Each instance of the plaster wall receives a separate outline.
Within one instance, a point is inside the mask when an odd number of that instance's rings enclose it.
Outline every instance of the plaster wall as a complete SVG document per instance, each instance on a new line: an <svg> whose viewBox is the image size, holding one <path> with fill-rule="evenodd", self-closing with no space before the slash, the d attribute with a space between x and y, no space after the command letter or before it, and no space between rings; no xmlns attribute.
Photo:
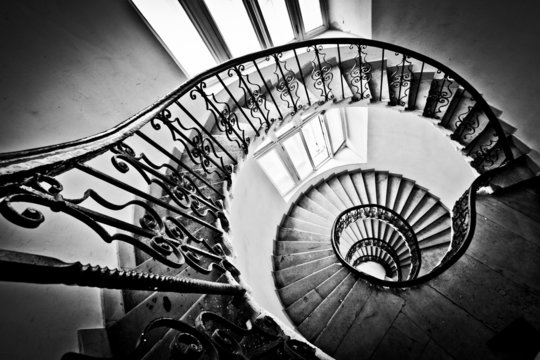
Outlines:
<svg viewBox="0 0 540 360"><path fill-rule="evenodd" d="M279 222L287 208L287 204L253 157L249 156L234 179L232 193L233 197L230 207L231 239L235 255L236 265L239 269L245 282L250 286L255 300L265 309L293 328L288 319L278 299L272 275L272 264L273 242Z"/></svg>
<svg viewBox="0 0 540 360"><path fill-rule="evenodd" d="M364 38L372 38L372 0L329 0L328 5L330 28L334 30L338 30Z"/></svg>
<svg viewBox="0 0 540 360"><path fill-rule="evenodd" d="M509 3L505 1L462 0L452 1L433 1L427 0L405 1L380 0L373 2L373 38L407 47L431 57L447 65L470 82L487 100L493 106L503 111L502 119L517 128L516 136L526 144L538 151L540 147L540 103L536 100L540 94L540 84L532 78L540 51L537 45L540 26L537 15L538 2L531 0Z"/></svg>
<svg viewBox="0 0 540 360"><path fill-rule="evenodd" d="M110 128L149 105L178 86L185 78L161 45L148 29L127 0L58 0L42 2L27 0L8 0L2 2L2 15L0 19L0 46L3 54L0 58L0 109L2 116L0 127L0 152L19 150L59 143L95 134Z"/></svg>

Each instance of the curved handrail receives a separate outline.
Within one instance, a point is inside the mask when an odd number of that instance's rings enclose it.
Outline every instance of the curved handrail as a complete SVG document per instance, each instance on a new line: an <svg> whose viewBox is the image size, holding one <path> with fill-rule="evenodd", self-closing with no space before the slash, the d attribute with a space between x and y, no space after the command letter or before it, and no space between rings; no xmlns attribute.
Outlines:
<svg viewBox="0 0 540 360"><path fill-rule="evenodd" d="M294 50L317 45L346 45L371 46L391 51L412 57L435 67L454 79L473 96L487 116L497 135L507 159L512 161L513 155L503 130L495 114L487 102L475 88L461 76L445 65L427 56L400 46L380 41L360 38L324 38L309 40L282 45L232 59L193 77L165 96L143 110L112 128L97 134L73 141L21 151L11 152L0 154L0 180L11 177L17 173L22 174L44 168L54 169L54 173L61 172L79 160L86 160L102 153L108 148L132 135L136 131L153 119L158 113L172 104L176 100L190 91L198 84L234 66L289 50Z"/></svg>
<svg viewBox="0 0 540 360"><path fill-rule="evenodd" d="M376 204L367 204L351 207L341 212L336 218L332 226L331 243L335 253L342 263L346 265L351 270L358 274L363 275L347 260L347 256L343 256L339 248L341 233L351 224L362 219L377 219L385 222L397 231L403 238L405 243L408 247L411 259L411 267L408 277L412 279L416 278L421 266L421 256L417 238L415 232L405 219L398 213L384 206Z"/></svg>
<svg viewBox="0 0 540 360"><path fill-rule="evenodd" d="M215 118L216 126L224 122L219 130L229 138L229 131L239 138L234 140L243 151L247 152L248 139L238 125L238 119L229 118L232 112L227 102L233 101L240 109L238 102L219 75L225 72L230 76L237 75L234 81L243 82L244 96L250 95L250 101L257 100L242 73L245 64L254 65L249 75L259 73L262 85L250 83L271 92L256 62L271 59L276 62L265 65L276 66L277 86L282 88L282 101L290 96L287 106L297 111L288 82L291 76L281 68L280 59L284 51L292 51L290 60L298 65L298 71L303 75L296 50L305 49L314 55L312 80L321 80L325 101L340 99L328 97L320 59L323 46L336 46L341 71L340 45L347 45L349 49L358 48L358 56L348 60L359 60L362 74L362 49L369 46L382 52L383 63L385 50L403 58L403 63L397 65L404 68L406 59L411 58L434 67L467 91L488 118L506 155L506 160L512 160L512 152L497 118L485 100L471 84L448 67L433 59L403 47L374 40L356 38L323 38L288 44L246 55L221 64L192 78L152 105L107 131L78 140L29 150L0 154L0 196L5 196L0 203L0 210L5 217L22 226L37 227L43 220L40 213L30 208L19 214L9 202L31 202L64 212L87 225L106 241L118 240L130 243L162 261L168 261L178 267L187 262L200 271L210 271L211 267L223 257L223 252L190 233L187 225L170 216L162 217L148 203L153 203L189 222L196 223L209 231L221 234L227 222L223 212L222 194L203 176L184 165L161 145L140 130L146 125L156 131L163 127L171 131L172 141L180 141L193 163L200 165L208 177L215 174L229 183L232 166L224 163L217 146L232 158L227 151L181 104L187 94L193 101L198 95ZM61 196L62 185L52 177L70 169L76 169L134 195L138 199L119 204L108 201L89 188L81 199L66 199ZM87 161L108 151L112 153L112 162L116 170L124 174L131 167L150 185L157 185L166 191L169 202L157 198L87 165ZM110 210L124 209L128 206L138 206L146 212L139 220L140 226L123 222L79 205L89 198ZM186 178L168 163L154 164L142 153L138 155L123 141L135 135L185 169L191 175ZM215 76L223 87L218 90L230 97L225 102L218 102L214 93L205 93L206 82ZM177 105L196 123L197 127L185 127L169 112L169 106ZM195 188L200 182L216 193L219 201L211 199ZM426 276L392 285L373 278L372 282L386 286L399 286L416 284ZM459 241L466 245L474 231L474 221L468 221L467 232ZM102 225L113 226L120 230L133 233L132 237L121 234L110 235ZM469 192L469 216L474 213L474 182ZM438 273L456 258L450 255L449 259L429 274ZM243 114L258 136L259 132L242 110ZM227 107L225 114L216 106L217 102ZM199 243L205 249L199 249L186 243ZM455 253L459 253L464 246L456 246ZM343 80L341 80L342 100L346 98L343 92ZM399 81L400 91L403 80L403 70ZM222 226L211 223L217 219ZM294 79L295 72L288 70Z"/></svg>

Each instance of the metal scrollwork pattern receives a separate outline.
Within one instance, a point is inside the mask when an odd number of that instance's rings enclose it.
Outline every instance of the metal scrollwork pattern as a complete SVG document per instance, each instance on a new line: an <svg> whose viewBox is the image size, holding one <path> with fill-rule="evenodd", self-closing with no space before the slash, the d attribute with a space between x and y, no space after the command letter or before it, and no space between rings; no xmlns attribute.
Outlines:
<svg viewBox="0 0 540 360"><path fill-rule="evenodd" d="M389 75L390 99L390 104L393 105L405 106L409 91L413 73L412 64L410 60L410 56L402 55L402 59L400 63L396 66L394 71ZM400 55L399 53L395 53L396 57Z"/></svg>
<svg viewBox="0 0 540 360"><path fill-rule="evenodd" d="M346 210L339 215L335 222L332 232L332 242L334 249L338 254L338 257L348 264L346 260L346 256L343 256L339 250L340 238L343 231L349 226L359 220L366 219L375 219L383 221L387 223L397 231L403 238L409 250L411 261L410 269L408 277L409 280L417 277L421 264L421 259L420 250L416 236L412 228L400 215L389 209L383 206L377 205L361 205Z"/></svg>
<svg viewBox="0 0 540 360"><path fill-rule="evenodd" d="M259 85L251 82L248 75L243 73L246 67L242 64L231 68L227 71L228 76L231 77L236 76L238 80L238 87L243 91L243 101L249 110L252 117L258 120L260 127L265 127L266 131L268 131L270 127L277 119L272 117L269 109L267 103L266 95L264 95Z"/></svg>
<svg viewBox="0 0 540 360"><path fill-rule="evenodd" d="M211 114L218 129L225 134L228 140L237 144L239 148L243 150L247 155L250 138L245 135L245 131L240 127L237 115L231 109L229 104L217 101L215 94L211 93L209 96L204 90L207 86L204 81L194 87L190 92L190 99L195 100L198 94L203 98L206 108ZM224 106L220 111L216 104Z"/></svg>
<svg viewBox="0 0 540 360"><path fill-rule="evenodd" d="M307 48L307 52L309 52L313 49L315 56L311 61L312 65L312 71L310 76L314 83L314 88L320 91L320 97L324 98L324 102L329 100L333 100L335 97L331 88L331 84L333 79L332 66L326 59L326 53L323 52L323 47L319 45Z"/></svg>
<svg viewBox="0 0 540 360"><path fill-rule="evenodd" d="M354 59L354 65L351 69L348 75L350 79L351 86L355 97L361 100L370 98L369 82L372 76L371 72L372 68L372 65L366 61L367 51L366 53L367 45L354 45L350 44L349 49L357 48L357 54Z"/></svg>
<svg viewBox="0 0 540 360"><path fill-rule="evenodd" d="M276 76L277 82L275 87L279 94L281 100L287 104L287 108L291 109L290 114L292 116L296 114L303 106L300 102L300 97L298 94L300 84L293 71L288 68L286 62L279 60L283 57L282 53L272 54L275 64L274 76ZM270 59L268 56L267 61Z"/></svg>
<svg viewBox="0 0 540 360"><path fill-rule="evenodd" d="M258 318L253 322L250 329L241 327L233 323L217 314L210 312L201 312L196 321L197 328L201 330L210 337L221 358L227 359L231 358L246 359L252 359L259 358L311 360L317 359L314 348L305 343L292 339L284 334L281 329L272 318L266 316Z"/></svg>

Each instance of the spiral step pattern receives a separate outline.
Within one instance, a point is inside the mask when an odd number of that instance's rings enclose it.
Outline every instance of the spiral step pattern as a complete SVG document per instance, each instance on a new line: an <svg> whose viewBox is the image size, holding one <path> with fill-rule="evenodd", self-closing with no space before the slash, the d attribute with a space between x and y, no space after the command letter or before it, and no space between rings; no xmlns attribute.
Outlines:
<svg viewBox="0 0 540 360"><path fill-rule="evenodd" d="M419 276L426 274L437 265L447 251L450 242L451 222L449 211L438 198L412 180L397 174L369 169L348 171L330 175L307 189L292 204L278 227L274 248L274 278L280 299L290 319L307 339L332 355L342 341L345 334L339 334L338 330L343 328L342 322L357 310L357 305L365 301L367 281L360 278L340 261L333 250L330 239L333 223L341 212L358 205L380 205L392 210L405 219L415 232L422 257ZM342 253L346 253L354 243L361 239L377 239L390 247L396 254L399 268L392 268L386 273L385 280L396 281L398 272L402 272L402 278L406 278L411 268L411 254L405 242L391 226L375 219L367 219L352 224L342 232ZM362 249L362 253L355 256L369 255L367 259L383 264L391 262L390 254L375 240Z"/></svg>

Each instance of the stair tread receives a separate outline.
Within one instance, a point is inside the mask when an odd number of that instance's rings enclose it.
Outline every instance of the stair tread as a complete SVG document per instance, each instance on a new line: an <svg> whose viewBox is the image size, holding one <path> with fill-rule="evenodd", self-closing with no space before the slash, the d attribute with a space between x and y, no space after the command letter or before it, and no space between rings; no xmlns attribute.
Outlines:
<svg viewBox="0 0 540 360"><path fill-rule="evenodd" d="M306 263L300 264L287 268L279 270L273 272L275 282L278 288L284 287L297 281L329 265L339 262L336 256L333 253L332 255L319 259L310 261Z"/></svg>
<svg viewBox="0 0 540 360"><path fill-rule="evenodd" d="M282 303L283 303L284 307L288 307L318 285L328 279L343 267L340 263L336 263L314 272L308 276L277 290Z"/></svg>
<svg viewBox="0 0 540 360"><path fill-rule="evenodd" d="M322 282L285 309L288 315L294 324L299 324L310 314L316 309L319 305L335 288L339 286L343 280L349 273L348 269L342 267L337 271L333 275Z"/></svg>
<svg viewBox="0 0 540 360"><path fill-rule="evenodd" d="M304 253L302 252L321 250L330 249L332 248L330 243L317 242L309 241L286 241L283 240L279 241L274 241L274 253L279 255L283 254Z"/></svg>
<svg viewBox="0 0 540 360"><path fill-rule="evenodd" d="M323 258L329 256L333 254L333 249L327 249L325 250L321 250L302 253L298 253L292 254L273 256L275 268L275 270L279 270L283 269L303 263Z"/></svg>
<svg viewBox="0 0 540 360"><path fill-rule="evenodd" d="M338 346L337 351L333 354L336 359L350 359L357 358L359 354L368 359L376 348L383 336L390 327L404 304L403 299L389 292L373 290L365 304L342 340ZM362 334L362 341L358 341L359 334Z"/></svg>
<svg viewBox="0 0 540 360"><path fill-rule="evenodd" d="M322 302L316 307L314 311L310 313L306 319L300 323L297 327L300 333L311 342L315 338L324 327L348 293L355 282L355 278L353 274L349 273L345 279L337 286L333 290L328 296L324 298Z"/></svg>

